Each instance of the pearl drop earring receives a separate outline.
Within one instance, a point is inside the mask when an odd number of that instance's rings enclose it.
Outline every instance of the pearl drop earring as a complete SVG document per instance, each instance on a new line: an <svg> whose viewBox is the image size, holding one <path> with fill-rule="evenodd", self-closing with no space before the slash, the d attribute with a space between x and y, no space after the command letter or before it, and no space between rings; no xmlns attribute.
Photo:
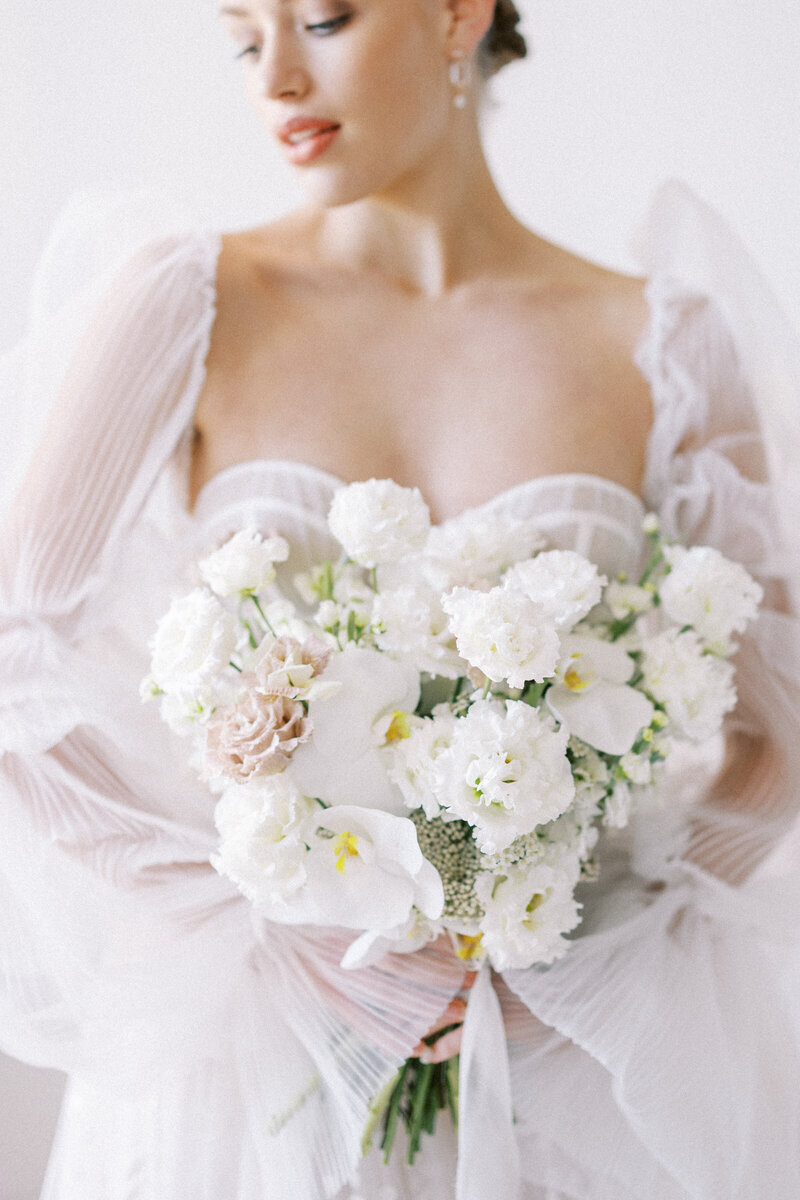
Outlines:
<svg viewBox="0 0 800 1200"><path fill-rule="evenodd" d="M450 82L454 90L453 101L454 108L462 109L466 107L467 99L466 91L470 81L469 64L466 60L465 50L456 48L452 53L449 69Z"/></svg>

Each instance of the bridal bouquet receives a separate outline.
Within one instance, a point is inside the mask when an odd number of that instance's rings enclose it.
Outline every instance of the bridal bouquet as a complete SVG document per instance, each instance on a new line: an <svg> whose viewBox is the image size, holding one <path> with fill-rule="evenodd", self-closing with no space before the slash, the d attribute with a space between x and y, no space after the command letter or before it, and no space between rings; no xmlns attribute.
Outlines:
<svg viewBox="0 0 800 1200"><path fill-rule="evenodd" d="M583 555L546 547L533 523L477 512L433 528L420 493L384 479L343 486L334 497L328 523L342 553L300 575L291 576L285 540L244 528L199 563L200 586L174 602L157 627L144 697L159 697L164 720L192 741L194 761L215 792L219 848L213 862L268 920L353 929L343 966L356 969L391 953L411 953L445 933L468 969L486 962L498 971L551 962L566 952L581 915L575 887L598 873L593 856L601 825L623 828L633 807L652 787L675 741L709 739L735 704L733 640L755 614L761 591L744 570L710 548L666 545L653 517L644 523L651 553L639 580L607 579ZM411 1128L410 1157L441 1106L456 1108L457 1071L412 1058L382 1099L386 1154L401 1114Z"/></svg>

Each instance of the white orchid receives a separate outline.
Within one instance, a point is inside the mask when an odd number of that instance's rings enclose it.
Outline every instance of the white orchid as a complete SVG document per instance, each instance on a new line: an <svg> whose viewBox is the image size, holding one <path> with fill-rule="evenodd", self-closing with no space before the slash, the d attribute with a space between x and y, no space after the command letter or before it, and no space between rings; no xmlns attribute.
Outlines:
<svg viewBox="0 0 800 1200"><path fill-rule="evenodd" d="M444 901L442 881L437 871L422 855L413 822L407 818L356 805L342 805L319 812L306 861L307 879L305 887L288 896L283 905L271 911L271 918L283 923L316 923L385 934L408 922L414 908L430 919L441 917Z"/></svg>
<svg viewBox="0 0 800 1200"><path fill-rule="evenodd" d="M414 712L419 698L419 674L411 665L396 661L385 654L348 643L343 651L334 655L325 671L324 682L339 684L337 694L309 702L308 708L314 736L294 754L290 769L296 784L305 794L320 798L326 805L348 805L357 802L366 807L399 814L404 811L403 796L386 773L389 762L381 749L405 732L401 718Z"/></svg>
<svg viewBox="0 0 800 1200"><path fill-rule="evenodd" d="M562 639L562 654L557 680L546 693L546 701L551 711L572 735L599 751L613 755L621 755L630 751L642 729L650 725L654 712L654 706L641 692L627 684L635 669L634 660L617 644L580 634L571 634Z"/></svg>

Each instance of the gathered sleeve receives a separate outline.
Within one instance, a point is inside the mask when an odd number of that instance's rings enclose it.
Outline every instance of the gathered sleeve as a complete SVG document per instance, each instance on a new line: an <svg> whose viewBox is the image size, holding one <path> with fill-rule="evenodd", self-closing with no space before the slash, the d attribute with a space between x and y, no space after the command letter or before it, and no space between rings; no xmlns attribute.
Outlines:
<svg viewBox="0 0 800 1200"><path fill-rule="evenodd" d="M637 358L654 394L654 419L644 486L645 502L658 515L665 538L687 545L710 545L744 566L764 588L763 609L739 641L735 657L738 704L726 724L727 757L701 752L661 784L655 803L636 814L629 830L628 865L619 873L601 857L600 881L585 891L586 919L567 956L546 970L508 973L505 979L532 1012L566 1039L551 1057L554 1089L570 1074L595 1083L569 1119L551 1118L547 1055L539 1064L543 1092L520 1099L553 1171L541 1182L586 1189L600 1200L656 1194L664 1200L791 1200L800 1193L800 933L800 737L800 625L797 618L798 551L790 536L796 504L800 379L793 338L735 239L712 212L680 185L667 185L653 207L644 240L652 323Z"/></svg>

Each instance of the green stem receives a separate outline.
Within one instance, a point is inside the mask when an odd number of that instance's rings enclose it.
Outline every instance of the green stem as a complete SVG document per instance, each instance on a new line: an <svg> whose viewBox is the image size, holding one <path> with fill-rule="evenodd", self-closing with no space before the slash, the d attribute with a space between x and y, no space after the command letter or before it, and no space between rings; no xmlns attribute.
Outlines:
<svg viewBox="0 0 800 1200"><path fill-rule="evenodd" d="M384 1164L388 1164L389 1158L394 1140L406 1076L408 1071L410 1059L406 1061L398 1073L395 1084L388 1103L384 1128L384 1135L380 1146L384 1151Z"/></svg>
<svg viewBox="0 0 800 1200"><path fill-rule="evenodd" d="M416 1077L413 1091L409 1124L409 1142L407 1158L408 1165L412 1165L415 1155L418 1151L420 1138L425 1121L428 1096L433 1078L435 1065L420 1063Z"/></svg>
<svg viewBox="0 0 800 1200"><path fill-rule="evenodd" d="M253 593L250 597L254 604L266 628L273 637L277 637L277 635L269 620L264 612L263 608L257 596Z"/></svg>

